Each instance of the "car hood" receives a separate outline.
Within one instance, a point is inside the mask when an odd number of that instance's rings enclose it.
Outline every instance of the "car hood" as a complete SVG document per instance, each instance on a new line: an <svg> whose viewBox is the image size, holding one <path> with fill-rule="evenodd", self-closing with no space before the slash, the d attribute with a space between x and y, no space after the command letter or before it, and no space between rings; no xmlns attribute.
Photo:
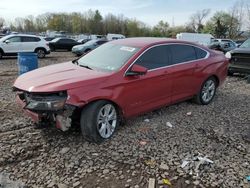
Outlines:
<svg viewBox="0 0 250 188"><path fill-rule="evenodd" d="M237 48L235 49L229 52L231 52L231 54L239 53L246 54L250 54L250 48Z"/></svg>
<svg viewBox="0 0 250 188"><path fill-rule="evenodd" d="M81 45L76 45L72 48L81 48L90 47L92 45L79 44Z"/></svg>
<svg viewBox="0 0 250 188"><path fill-rule="evenodd" d="M100 72L95 70L91 70L74 64L71 61L66 63L62 63L48 66L31 71L22 75L17 78L13 86L15 88L26 91L33 92L53 92L67 90L79 87L83 87L86 86L100 83L105 81L105 80L111 73Z"/></svg>

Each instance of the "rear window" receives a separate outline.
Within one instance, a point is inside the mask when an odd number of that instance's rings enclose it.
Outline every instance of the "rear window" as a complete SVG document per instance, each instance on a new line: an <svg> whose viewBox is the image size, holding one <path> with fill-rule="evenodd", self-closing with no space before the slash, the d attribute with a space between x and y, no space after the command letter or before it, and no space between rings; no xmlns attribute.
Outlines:
<svg viewBox="0 0 250 188"><path fill-rule="evenodd" d="M197 57L197 59L201 59L206 57L207 56L207 52L199 48L195 47L194 47Z"/></svg>

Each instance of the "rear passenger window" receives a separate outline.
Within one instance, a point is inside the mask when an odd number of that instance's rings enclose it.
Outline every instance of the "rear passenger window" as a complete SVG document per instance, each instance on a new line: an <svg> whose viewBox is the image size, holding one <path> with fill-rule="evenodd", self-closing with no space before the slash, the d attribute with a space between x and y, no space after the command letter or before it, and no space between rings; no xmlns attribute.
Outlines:
<svg viewBox="0 0 250 188"><path fill-rule="evenodd" d="M207 56L207 52L199 48L195 47L194 48L196 52L197 58L197 59L201 59L206 57Z"/></svg>
<svg viewBox="0 0 250 188"><path fill-rule="evenodd" d="M189 61L195 60L197 59L196 54L196 52L193 46L177 44L172 44L174 45L169 45L171 46L172 54L172 64L177 64Z"/></svg>
<svg viewBox="0 0 250 188"><path fill-rule="evenodd" d="M154 47L148 50L141 56L140 57L135 63L136 64L143 66L150 70L150 69L154 69L162 67L169 65L170 60L171 56L171 53L168 46L156 46L158 47Z"/></svg>
<svg viewBox="0 0 250 188"><path fill-rule="evenodd" d="M40 38L34 37L22 37L22 42L36 42L40 41Z"/></svg>

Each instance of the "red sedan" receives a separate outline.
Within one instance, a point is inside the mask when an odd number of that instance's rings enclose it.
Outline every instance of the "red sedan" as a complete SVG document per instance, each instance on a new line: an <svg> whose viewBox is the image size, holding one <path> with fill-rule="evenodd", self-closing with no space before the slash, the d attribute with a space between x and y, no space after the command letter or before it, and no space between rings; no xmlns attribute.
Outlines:
<svg viewBox="0 0 250 188"><path fill-rule="evenodd" d="M18 77L14 84L14 89L17 93L17 101L34 120L42 122L55 122L56 126L64 131L70 128L71 124L79 121L82 132L85 138L91 141L99 142L111 137L123 118L126 118L140 114L168 105L189 99L194 98L197 103L204 105L209 104L215 96L216 88L224 82L227 74L228 61L222 53L214 51L200 45L183 41L160 38L129 38L109 42L101 46L77 60L60 64L44 67L30 72Z"/></svg>

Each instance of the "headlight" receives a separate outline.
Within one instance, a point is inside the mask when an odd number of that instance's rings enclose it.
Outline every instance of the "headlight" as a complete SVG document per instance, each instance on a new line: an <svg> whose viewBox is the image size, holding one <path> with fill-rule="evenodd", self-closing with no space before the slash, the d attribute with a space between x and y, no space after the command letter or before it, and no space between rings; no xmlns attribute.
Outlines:
<svg viewBox="0 0 250 188"><path fill-rule="evenodd" d="M27 105L24 107L27 109L37 111L56 111L61 110L64 108L65 102L67 98L67 94L62 92L61 93L53 94L48 94L44 95L38 94L30 94L26 93L25 96L26 101Z"/></svg>
<svg viewBox="0 0 250 188"><path fill-rule="evenodd" d="M231 59L231 57L232 57L230 52L227 52L225 55L226 58Z"/></svg>

